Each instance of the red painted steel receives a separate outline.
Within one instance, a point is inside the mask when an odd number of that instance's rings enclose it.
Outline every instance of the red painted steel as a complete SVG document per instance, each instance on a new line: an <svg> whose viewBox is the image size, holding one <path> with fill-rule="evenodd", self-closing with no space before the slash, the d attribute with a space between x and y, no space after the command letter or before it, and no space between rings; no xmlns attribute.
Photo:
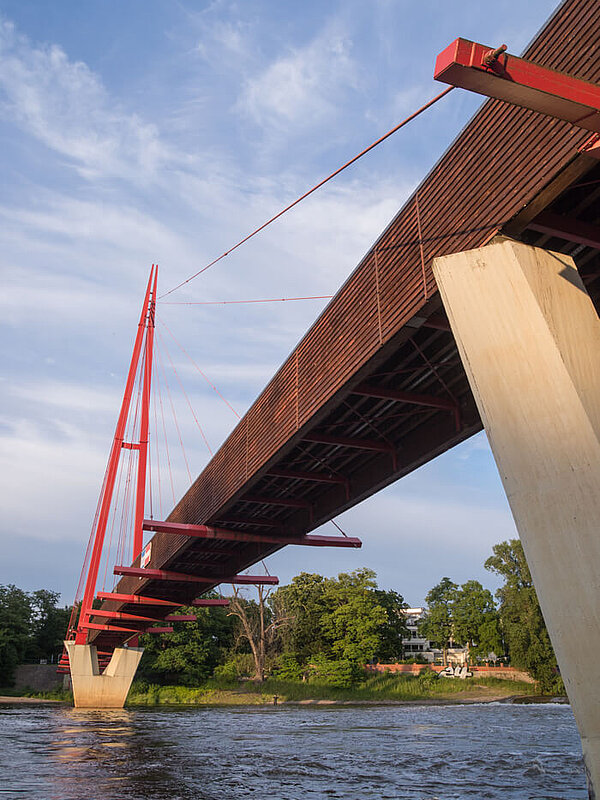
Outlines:
<svg viewBox="0 0 600 800"><path fill-rule="evenodd" d="M122 633L124 632L137 633L141 632L136 628L130 628L121 626L97 624L98 623L80 622L78 627L88 630L92 630Z"/></svg>
<svg viewBox="0 0 600 800"><path fill-rule="evenodd" d="M600 132L600 85L595 84L506 53L500 48L494 50L487 46L464 39L458 38L437 56L434 79L498 99L566 121L586 130Z"/></svg>
<svg viewBox="0 0 600 800"><path fill-rule="evenodd" d="M114 567L114 574L142 578L149 578L153 580L189 582L194 582L212 584L226 583L244 585L276 585L280 582L276 576L254 576L238 575L220 578L221 577L212 577L200 576L165 570L128 567L119 565Z"/></svg>
<svg viewBox="0 0 600 800"><path fill-rule="evenodd" d="M123 398L109 458L107 473L95 535L94 542L80 613L80 620L91 610L94 596L104 540L116 479L119 460L129 413L137 369L144 339L154 271L153 264L150 274L141 313ZM76 636L77 643L85 643L88 634L82 629Z"/></svg>
<svg viewBox="0 0 600 800"><path fill-rule="evenodd" d="M268 475L276 477L304 480L320 483L325 483L345 485L349 482L345 477L329 474L305 471L274 468L268 471Z"/></svg>
<svg viewBox="0 0 600 800"><path fill-rule="evenodd" d="M171 626L162 626L160 627L153 627L146 630L145 633L150 634L160 634L173 633L175 629Z"/></svg>
<svg viewBox="0 0 600 800"><path fill-rule="evenodd" d="M149 414L152 368L154 331L158 268L155 268L152 293L147 312L143 386L140 421L139 451L137 481L135 517L133 536L133 560L141 553L143 545L143 527L148 444Z"/></svg>
<svg viewBox="0 0 600 800"><path fill-rule="evenodd" d="M311 507L311 503L300 499L273 497L257 496L249 495L244 498L244 502L256 504L277 505L293 508L297 508L306 509Z"/></svg>
<svg viewBox="0 0 600 800"><path fill-rule="evenodd" d="M121 612L96 609L89 613L88 618L97 617L112 619L122 619L132 621L155 622L155 618L151 617L148 617Z"/></svg>
<svg viewBox="0 0 600 800"><path fill-rule="evenodd" d="M358 438L337 436L315 432L305 434L302 438L304 441L335 445L366 450L384 452L394 452L393 446L387 442L381 441Z"/></svg>
<svg viewBox="0 0 600 800"><path fill-rule="evenodd" d="M179 603L172 601L132 594L126 594L115 592L97 592L97 599L129 603L134 604L179 607Z"/></svg>
<svg viewBox="0 0 600 800"><path fill-rule="evenodd" d="M285 537L242 532L207 526L145 520L144 524L145 530L180 535L182 534L201 539L214 539L228 541L272 543L278 545L289 545L324 546L360 548L362 544L361 540L355 537L326 536L314 534L310 534L300 537Z"/></svg>
<svg viewBox="0 0 600 800"><path fill-rule="evenodd" d="M197 621L197 616L193 614L170 614L163 619L167 622L193 622Z"/></svg>
<svg viewBox="0 0 600 800"><path fill-rule="evenodd" d="M551 212L545 211L536 216L528 225L529 229L587 246L600 249L600 227L571 217L562 216Z"/></svg>
<svg viewBox="0 0 600 800"><path fill-rule="evenodd" d="M351 391L354 394L382 399L387 399L417 405L456 411L456 402L449 398L437 397L413 393L385 387L379 387L367 384L360 384Z"/></svg>

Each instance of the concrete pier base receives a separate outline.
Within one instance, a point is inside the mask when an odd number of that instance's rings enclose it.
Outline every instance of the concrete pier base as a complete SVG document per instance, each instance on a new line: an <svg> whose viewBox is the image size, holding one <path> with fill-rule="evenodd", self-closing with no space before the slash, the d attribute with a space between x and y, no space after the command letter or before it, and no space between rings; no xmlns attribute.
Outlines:
<svg viewBox="0 0 600 800"><path fill-rule="evenodd" d="M123 706L143 653L143 648L116 648L104 673L100 674L96 647L92 645L80 645L70 641L64 641L68 653L75 708L122 708Z"/></svg>
<svg viewBox="0 0 600 800"><path fill-rule="evenodd" d="M433 269L519 532L581 737L591 799L600 789L600 558L600 321L571 258L500 237L484 248L435 259Z"/></svg>

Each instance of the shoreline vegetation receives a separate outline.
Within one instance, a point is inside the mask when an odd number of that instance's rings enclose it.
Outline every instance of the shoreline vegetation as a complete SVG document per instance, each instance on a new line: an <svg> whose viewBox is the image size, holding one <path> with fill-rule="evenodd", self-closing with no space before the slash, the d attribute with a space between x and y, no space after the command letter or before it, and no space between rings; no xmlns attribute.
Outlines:
<svg viewBox="0 0 600 800"><path fill-rule="evenodd" d="M200 686L160 685L138 681L133 684L126 703L126 707L171 706L191 706L206 707L229 706L354 705L381 705L458 704L504 702L567 702L565 698L539 694L534 684L511 680L486 677L467 680L439 678L429 673L426 677L388 674L369 676L359 685L347 688L336 687L326 683L287 681L270 678L261 683L250 681L229 681L210 679ZM9 694L9 690L0 691L0 703L72 703L71 692L32 692Z"/></svg>

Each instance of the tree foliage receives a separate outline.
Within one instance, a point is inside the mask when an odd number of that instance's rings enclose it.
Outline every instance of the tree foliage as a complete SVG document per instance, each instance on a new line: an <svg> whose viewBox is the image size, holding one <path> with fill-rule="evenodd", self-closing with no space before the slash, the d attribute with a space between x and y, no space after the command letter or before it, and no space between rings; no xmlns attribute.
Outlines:
<svg viewBox="0 0 600 800"><path fill-rule="evenodd" d="M29 593L13 585L0 585L0 685L9 685L12 681L16 666L25 661L56 661L62 649L70 611L68 607L58 608L59 593L44 589Z"/></svg>
<svg viewBox="0 0 600 800"><path fill-rule="evenodd" d="M440 582L430 590L426 596L426 601L428 605L428 610L418 627L419 635L427 639L435 646L442 649L444 664L447 659L447 650L453 640L453 605L459 587L446 576Z"/></svg>
<svg viewBox="0 0 600 800"><path fill-rule="evenodd" d="M504 580L504 585L498 590L497 595L500 601L500 617L505 640L512 665L526 670L538 681L542 691L549 692L561 690L561 681L557 673L557 662L543 617L530 572L520 540L514 539L493 546L493 555L484 563L487 569L501 576Z"/></svg>
<svg viewBox="0 0 600 800"><path fill-rule="evenodd" d="M233 645L234 629L233 621L227 616L227 610L218 607L208 608L199 608L191 607L182 609L182 613L196 614L196 622L173 622L174 633L157 635L147 634L141 637L141 644L145 649L138 673L141 679L162 683L174 682L189 685L194 685L204 680L212 674L216 666L223 661L225 652Z"/></svg>

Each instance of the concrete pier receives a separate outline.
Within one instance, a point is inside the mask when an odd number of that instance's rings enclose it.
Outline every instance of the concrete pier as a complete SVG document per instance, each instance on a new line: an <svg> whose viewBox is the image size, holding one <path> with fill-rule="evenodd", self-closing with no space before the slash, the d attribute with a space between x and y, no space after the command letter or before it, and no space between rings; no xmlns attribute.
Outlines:
<svg viewBox="0 0 600 800"><path fill-rule="evenodd" d="M96 647L92 645L80 645L70 641L64 641L65 646L68 652L75 707L86 708L122 708L123 706L143 653L143 648L115 648L110 661L103 674L100 674Z"/></svg>
<svg viewBox="0 0 600 800"><path fill-rule="evenodd" d="M479 409L524 548L581 737L591 799L600 789L600 503L600 321L571 258L499 237L486 247L435 259L434 272L469 381Z"/></svg>

